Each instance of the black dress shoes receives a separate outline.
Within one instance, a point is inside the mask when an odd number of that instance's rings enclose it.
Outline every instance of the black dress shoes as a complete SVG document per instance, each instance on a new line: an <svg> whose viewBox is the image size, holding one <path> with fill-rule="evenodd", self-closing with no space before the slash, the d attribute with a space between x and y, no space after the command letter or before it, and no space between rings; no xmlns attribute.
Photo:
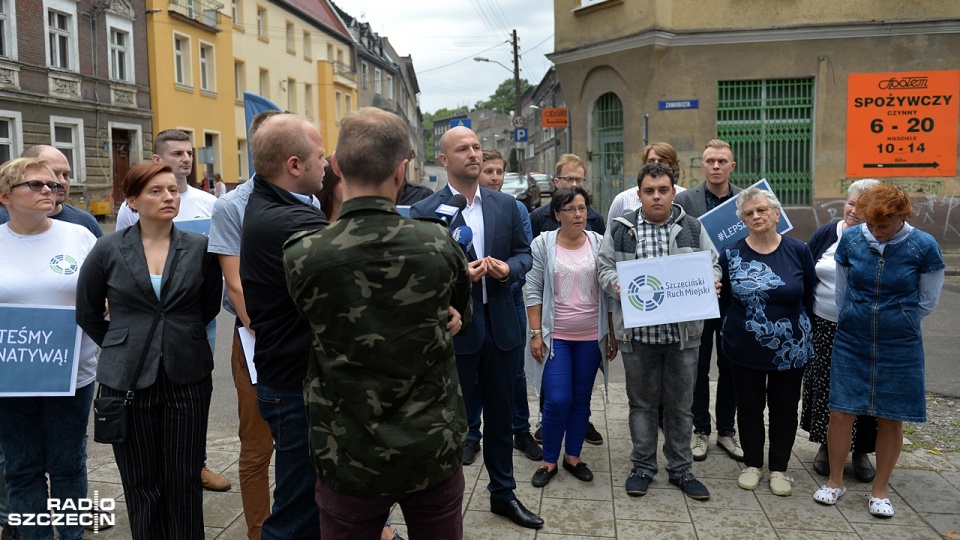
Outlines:
<svg viewBox="0 0 960 540"><path fill-rule="evenodd" d="M463 465L470 465L474 463L481 447L479 441L467 440L465 443L462 461Z"/></svg>
<svg viewBox="0 0 960 540"><path fill-rule="evenodd" d="M524 507L519 500L515 499L507 502L495 501L491 501L491 512L497 515L505 516L518 525L525 528L538 529L544 525L544 520Z"/></svg>

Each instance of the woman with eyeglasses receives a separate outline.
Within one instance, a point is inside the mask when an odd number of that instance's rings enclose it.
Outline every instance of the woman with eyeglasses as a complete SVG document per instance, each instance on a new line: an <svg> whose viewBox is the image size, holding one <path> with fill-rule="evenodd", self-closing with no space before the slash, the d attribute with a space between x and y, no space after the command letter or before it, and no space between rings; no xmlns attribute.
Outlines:
<svg viewBox="0 0 960 540"><path fill-rule="evenodd" d="M212 384L213 358L205 327L219 313L223 277L216 256L207 252L207 236L179 230L173 223L180 209L179 185L170 167L156 162L132 167L122 182L128 208L140 215L133 226L99 239L81 270L77 290L77 322L102 347L97 378L102 396L119 397L135 392L128 409L129 433L124 441L112 445L122 483L133 539L199 540L204 539L202 471ZM109 320L105 317L104 306L109 301Z"/></svg>
<svg viewBox="0 0 960 540"><path fill-rule="evenodd" d="M738 425L746 467L738 478L739 488L755 490L764 476L764 409L769 411L769 449L767 458L770 491L776 496L792 495L791 479L785 476L798 425L798 410L804 367L814 356L812 328L807 312L813 301L816 276L812 254L804 242L779 234L777 228L781 213L781 204L772 192L750 187L739 193L736 200L737 214L749 230L748 237L722 248L719 261L722 271L721 305L720 312L724 314L721 331L723 348L732 369L736 395Z"/></svg>
<svg viewBox="0 0 960 540"><path fill-rule="evenodd" d="M7 463L4 470L11 511L23 516L48 513L47 498L57 499L61 507L87 497L86 434L97 366L97 348L92 339L83 333L80 340L75 388L73 396L44 396L0 397L0 444ZM55 208L57 192L63 189L46 161L35 158L19 158L6 163L0 169L0 201L9 213L10 220L0 227L0 303L36 306L75 306L78 271L96 242L94 235L82 226L52 219L47 216ZM53 539L55 532L50 525L20 525L17 530L25 538ZM60 525L55 528L62 540L82 539L84 532L82 525ZM0 369L0 377L11 377L12 370Z"/></svg>
<svg viewBox="0 0 960 540"><path fill-rule="evenodd" d="M564 468L580 481L593 481L593 473L580 457L589 418L591 396L598 367L605 358L604 373L608 373L607 363L617 355L617 342L608 335L611 325L610 305L607 295L599 286L596 257L603 238L595 232L585 230L591 196L581 187L558 189L551 199L550 208L561 227L557 230L545 232L535 238L531 246L533 265L526 277L525 299L531 336L530 348L532 356L542 368L541 389L544 399L542 422L543 462L533 476L532 483L535 487L545 487L558 472L561 442L565 440Z"/></svg>

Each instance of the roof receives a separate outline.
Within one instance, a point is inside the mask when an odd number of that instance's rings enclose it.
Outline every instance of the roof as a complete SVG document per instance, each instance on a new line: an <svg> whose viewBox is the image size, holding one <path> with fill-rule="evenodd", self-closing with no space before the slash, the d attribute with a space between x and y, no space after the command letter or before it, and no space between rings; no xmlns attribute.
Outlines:
<svg viewBox="0 0 960 540"><path fill-rule="evenodd" d="M306 18L310 19L329 30L335 36L352 43L353 39L333 10L327 0L273 0L276 4L289 7L303 14Z"/></svg>

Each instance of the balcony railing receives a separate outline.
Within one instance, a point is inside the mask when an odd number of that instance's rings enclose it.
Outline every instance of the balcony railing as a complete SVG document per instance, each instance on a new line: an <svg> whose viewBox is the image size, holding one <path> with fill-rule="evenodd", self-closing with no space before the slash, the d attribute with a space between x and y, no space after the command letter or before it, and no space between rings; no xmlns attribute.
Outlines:
<svg viewBox="0 0 960 540"><path fill-rule="evenodd" d="M356 81L356 76L348 64L339 61L333 63L334 71L336 75L346 78L352 81Z"/></svg>
<svg viewBox="0 0 960 540"><path fill-rule="evenodd" d="M168 5L170 10L205 25L215 28L220 24L221 16L221 11L225 5L214 0L169 0Z"/></svg>

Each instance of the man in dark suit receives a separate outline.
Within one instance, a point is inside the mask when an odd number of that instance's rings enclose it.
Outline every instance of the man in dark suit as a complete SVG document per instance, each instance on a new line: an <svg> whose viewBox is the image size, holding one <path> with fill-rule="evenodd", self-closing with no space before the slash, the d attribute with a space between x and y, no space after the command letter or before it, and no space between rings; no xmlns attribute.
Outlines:
<svg viewBox="0 0 960 540"><path fill-rule="evenodd" d="M456 127L447 131L440 139L440 162L447 170L449 184L433 195L411 206L411 216L434 216L439 205L444 204L455 194L461 194L469 204L455 217L452 226L469 226L473 233L473 243L467 254L473 289L473 321L466 334L454 338L459 378L465 401L471 399L478 376L485 419L483 437L487 442L482 451L490 478L491 512L510 518L517 525L529 528L541 528L544 522L541 518L527 509L516 499L512 457L513 437L512 396L518 365L521 361L524 342L511 289L512 285L527 273L532 265L532 257L515 200L508 195L479 187L478 180L482 164L482 150L478 137L470 128Z"/></svg>
<svg viewBox="0 0 960 540"><path fill-rule="evenodd" d="M718 373L717 399L715 411L717 427L717 445L733 459L743 461L743 452L737 439L734 421L736 410L734 385L731 372L722 351L720 333L721 319L704 320L704 327L698 358L698 368L692 408L694 431L692 442L693 458L697 461L705 461L711 429L711 417L709 413L709 375L713 342L716 342ZM703 153L701 166L705 173L705 181L697 186L676 195L675 202L683 208L687 215L698 218L736 195L742 190L728 181L736 165L730 144L716 138L708 143Z"/></svg>

